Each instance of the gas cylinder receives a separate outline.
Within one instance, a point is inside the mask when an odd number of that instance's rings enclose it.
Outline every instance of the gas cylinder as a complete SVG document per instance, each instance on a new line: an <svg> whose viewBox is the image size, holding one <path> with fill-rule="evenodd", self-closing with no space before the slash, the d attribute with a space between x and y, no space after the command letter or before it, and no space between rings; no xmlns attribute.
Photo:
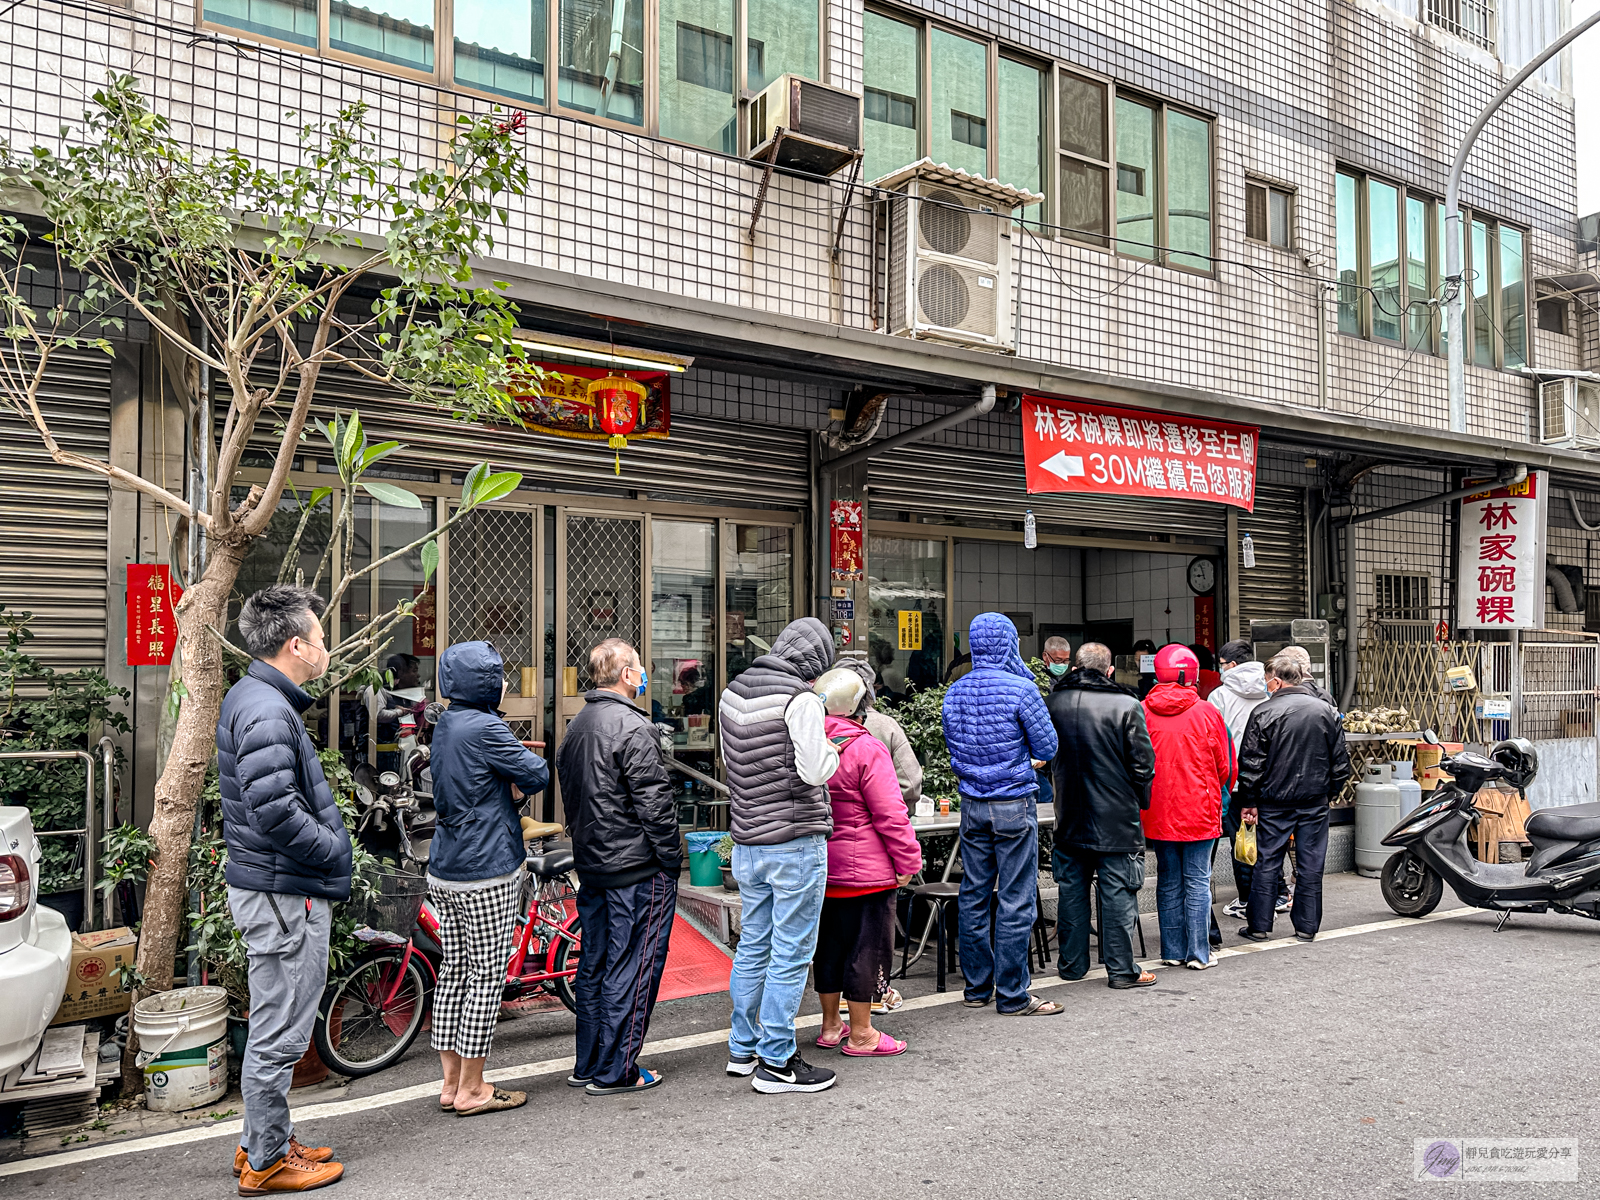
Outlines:
<svg viewBox="0 0 1600 1200"><path fill-rule="evenodd" d="M1371 763L1355 789L1355 861L1359 874L1377 878L1384 863L1392 852L1380 843L1400 820L1401 791L1393 779L1393 763Z"/></svg>
<svg viewBox="0 0 1600 1200"><path fill-rule="evenodd" d="M1400 792L1400 811L1398 820L1403 819L1420 806L1422 793L1420 784L1414 777L1414 763L1404 760L1391 762L1392 776Z"/></svg>

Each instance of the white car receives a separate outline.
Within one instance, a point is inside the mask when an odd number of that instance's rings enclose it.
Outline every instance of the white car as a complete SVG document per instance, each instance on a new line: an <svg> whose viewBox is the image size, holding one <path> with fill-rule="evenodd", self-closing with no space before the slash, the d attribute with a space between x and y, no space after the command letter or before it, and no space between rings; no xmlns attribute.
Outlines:
<svg viewBox="0 0 1600 1200"><path fill-rule="evenodd" d="M0 806L0 995L6 999L0 1006L0 1075L32 1056L63 998L71 954L71 936L62 914L37 904L40 853L27 808Z"/></svg>

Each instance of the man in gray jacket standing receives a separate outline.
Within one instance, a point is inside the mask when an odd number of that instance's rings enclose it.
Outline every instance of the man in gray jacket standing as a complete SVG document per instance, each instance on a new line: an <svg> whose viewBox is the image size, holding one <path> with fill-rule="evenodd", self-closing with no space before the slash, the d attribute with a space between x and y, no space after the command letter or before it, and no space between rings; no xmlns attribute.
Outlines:
<svg viewBox="0 0 1600 1200"><path fill-rule="evenodd" d="M797 1051L794 1026L814 951L827 874L827 840L832 830L832 809L825 784L838 768L839 755L825 733L825 703L810 685L834 663L832 634L820 620L808 617L791 622L765 654L731 682L722 695L719 719L729 787L734 876L741 889L741 935L729 983L733 1007L727 1074L752 1078L756 1092L821 1092L834 1084L835 1073L806 1064Z"/></svg>

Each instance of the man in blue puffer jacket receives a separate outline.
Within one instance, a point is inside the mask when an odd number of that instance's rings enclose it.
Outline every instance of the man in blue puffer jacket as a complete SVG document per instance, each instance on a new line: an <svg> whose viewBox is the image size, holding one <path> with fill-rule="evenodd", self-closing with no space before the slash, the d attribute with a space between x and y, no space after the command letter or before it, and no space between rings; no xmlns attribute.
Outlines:
<svg viewBox="0 0 1600 1200"><path fill-rule="evenodd" d="M970 626L972 670L949 687L943 706L943 729L961 796L960 834L963 877L959 898L961 967L966 981L964 1005L977 1009L997 998L997 1010L1004 1015L1051 1015L1062 1011L1061 1006L1029 995L1028 948L1036 910L1038 843L1036 765L1055 758L1058 740L1034 676L1020 658L1016 626L1001 613L983 613ZM990 939L990 902L997 891L999 902Z"/></svg>
<svg viewBox="0 0 1600 1200"><path fill-rule="evenodd" d="M249 597L238 618L240 636L255 660L222 702L216 735L229 908L247 949L251 1020L240 1080L245 1110L243 1136L233 1164L242 1195L308 1190L337 1181L344 1171L328 1147L306 1147L294 1139L287 1098L295 1063L305 1054L327 971L332 902L350 898L353 848L301 715L314 703L302 686L326 673L329 661L320 620L325 601L312 590L275 584Z"/></svg>

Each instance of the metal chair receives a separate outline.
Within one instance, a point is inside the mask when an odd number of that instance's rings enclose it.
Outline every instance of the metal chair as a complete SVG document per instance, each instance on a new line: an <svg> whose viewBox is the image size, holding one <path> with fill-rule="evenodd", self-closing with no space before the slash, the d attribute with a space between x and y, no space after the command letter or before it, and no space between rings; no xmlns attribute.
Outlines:
<svg viewBox="0 0 1600 1200"><path fill-rule="evenodd" d="M906 919L906 937L903 943L902 966L899 977L906 978L909 967L911 940L910 931L913 926L916 903L920 898L929 905L928 925L924 928L923 941L927 938L928 928L937 924L937 965L936 986L938 992L945 993L947 972L956 970L955 951L955 921L948 918L946 910L957 903L960 887L959 881L938 881L915 886L909 889L910 898Z"/></svg>

